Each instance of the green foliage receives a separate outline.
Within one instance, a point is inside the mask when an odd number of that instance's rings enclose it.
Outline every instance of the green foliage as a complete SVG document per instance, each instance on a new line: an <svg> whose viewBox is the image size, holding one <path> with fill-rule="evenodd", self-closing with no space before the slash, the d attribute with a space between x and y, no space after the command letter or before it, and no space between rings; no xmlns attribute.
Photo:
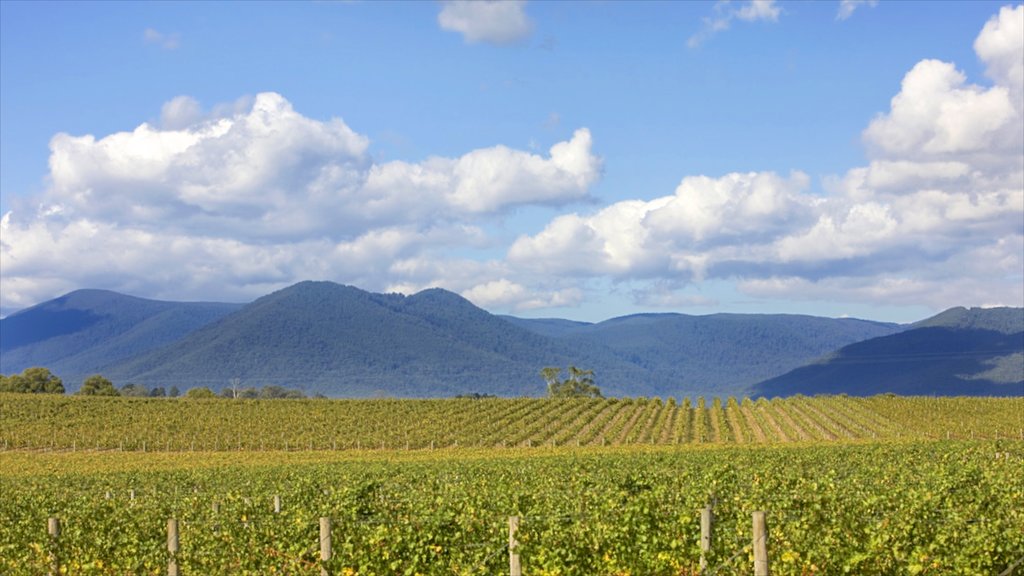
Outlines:
<svg viewBox="0 0 1024 576"><path fill-rule="evenodd" d="M1018 505L1024 482L1019 472L1024 442L920 442L769 447L724 447L695 450L622 450L518 452L477 452L451 458L447 453L332 456L331 452L206 455L0 452L0 573L13 576L46 574L53 549L69 574L165 574L167 518L178 518L181 533L178 563L183 575L318 574L319 517L331 517L334 556L324 567L338 575L369 574L507 574L508 516L519 515L518 550L526 574L577 576L673 576L698 574L700 558L700 509L712 503L715 521L708 563L716 574L751 574L750 533L752 511L766 511L771 569L776 576L930 574L1001 574L1018 559L1024 546L1024 509ZM54 548L45 531L47 516L59 516L64 530ZM273 495L281 496L281 514L273 513Z"/></svg>
<svg viewBox="0 0 1024 576"><path fill-rule="evenodd" d="M79 396L0 394L0 444L25 449L88 447L119 451L153 449L176 451L267 450L385 448L420 449L455 447L595 446L712 443L761 444L909 439L1020 438L1024 398L800 397L744 402L703 399L673 403L650 399L567 398L558 400L497 398L426 400L264 400L196 402L186 407L157 398L96 398L85 401ZM192 393L211 398L212 391Z"/></svg>
<svg viewBox="0 0 1024 576"><path fill-rule="evenodd" d="M78 392L79 395L88 396L118 396L119 393L110 380L98 374L86 378Z"/></svg>
<svg viewBox="0 0 1024 576"><path fill-rule="evenodd" d="M150 391L143 385L131 383L128 383L121 387L120 392L120 396L133 397L150 397Z"/></svg>
<svg viewBox="0 0 1024 576"><path fill-rule="evenodd" d="M195 387L188 390L185 395L185 398L192 399L217 398L216 394L210 389L207 387Z"/></svg>
<svg viewBox="0 0 1024 576"><path fill-rule="evenodd" d="M26 368L21 374L6 376L0 374L0 392L27 393L64 394L65 390L61 379L50 372L47 368L39 367Z"/></svg>
<svg viewBox="0 0 1024 576"><path fill-rule="evenodd" d="M548 396L554 398L594 397L598 398L602 397L601 391L594 382L594 371L580 369L574 366L570 365L568 369L569 375L567 379L561 380L561 369L557 367L546 367L541 370L541 375L547 384Z"/></svg>

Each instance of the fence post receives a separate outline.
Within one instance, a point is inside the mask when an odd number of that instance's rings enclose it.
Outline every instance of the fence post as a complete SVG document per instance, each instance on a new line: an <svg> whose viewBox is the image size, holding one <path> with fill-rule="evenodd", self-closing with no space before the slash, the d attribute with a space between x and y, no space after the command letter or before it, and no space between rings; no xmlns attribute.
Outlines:
<svg viewBox="0 0 1024 576"><path fill-rule="evenodd" d="M769 576L769 564L767 550L767 535L765 515L765 511L755 511L752 518L753 522L753 541L754 563L754 576Z"/></svg>
<svg viewBox="0 0 1024 576"><path fill-rule="evenodd" d="M60 532L60 520L54 516L48 519L48 532L50 539L50 551L49 555L50 565L50 576L57 576L59 573L59 563L56 549Z"/></svg>
<svg viewBox="0 0 1024 576"><path fill-rule="evenodd" d="M509 566L510 576L522 576L521 560L518 551L518 542L516 536L521 518L517 516L511 516L509 519L509 540L508 544L509 552Z"/></svg>
<svg viewBox="0 0 1024 576"><path fill-rule="evenodd" d="M321 576L331 576L326 566L326 562L330 560L332 556L331 537L331 521L329 517L320 517L320 538Z"/></svg>
<svg viewBox="0 0 1024 576"><path fill-rule="evenodd" d="M710 552L711 547L713 516L712 506L708 505L701 510L701 534L700 547L701 551L700 562L700 573L704 573L708 567L706 555Z"/></svg>
<svg viewBox="0 0 1024 576"><path fill-rule="evenodd" d="M179 569L177 561L177 555L179 550L178 519L172 518L167 521L167 548L169 555L167 572L168 576L179 576Z"/></svg>
<svg viewBox="0 0 1024 576"><path fill-rule="evenodd" d="M274 512L275 514L279 514L281 510L281 498L279 495L275 495L273 499Z"/></svg>

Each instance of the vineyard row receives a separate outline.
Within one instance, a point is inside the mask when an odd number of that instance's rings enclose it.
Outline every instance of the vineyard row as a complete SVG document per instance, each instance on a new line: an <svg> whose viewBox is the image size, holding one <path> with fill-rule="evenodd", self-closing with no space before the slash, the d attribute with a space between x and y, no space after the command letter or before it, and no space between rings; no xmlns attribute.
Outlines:
<svg viewBox="0 0 1024 576"><path fill-rule="evenodd" d="M1024 398L926 398L825 396L766 399L668 399L510 399L249 401L50 397L0 394L0 448L37 450L214 451L396 449L434 449L458 447L500 448L504 447L778 443L901 438L962 439L1024 438Z"/></svg>

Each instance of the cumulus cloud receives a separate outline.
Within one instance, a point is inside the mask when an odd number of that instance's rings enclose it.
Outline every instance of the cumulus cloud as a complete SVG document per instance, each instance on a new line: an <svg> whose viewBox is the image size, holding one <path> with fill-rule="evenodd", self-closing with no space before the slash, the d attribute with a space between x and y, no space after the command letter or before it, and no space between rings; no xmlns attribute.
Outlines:
<svg viewBox="0 0 1024 576"><path fill-rule="evenodd" d="M55 282L67 287L99 286L125 290L145 284L144 294L161 294L173 285L173 297L232 298L257 296L266 289L309 278L330 278L379 289L397 281L434 282L457 289L469 289L492 276L450 281L396 263L436 259L434 252L451 246L469 250L487 243L479 223L517 206L532 204L559 205L583 199L600 176L601 160L593 154L591 134L584 127L543 155L497 146L473 150L454 158L432 157L419 162L375 162L368 153L369 141L339 118L317 120L302 115L280 94L265 93L205 111L195 99L181 95L163 106L159 127L145 123L130 131L103 136L58 134L51 139L49 187L34 209L23 209L3 215L2 263L5 277L0 291L5 309L23 306L52 295ZM496 280L502 271L488 271Z"/></svg>
<svg viewBox="0 0 1024 576"><path fill-rule="evenodd" d="M703 25L700 31L691 36L688 41L688 46L695 49L716 34L729 29L733 21L738 20L748 22L761 21L776 22L781 14L781 10L774 0L749 0L736 5L724 0L719 0L714 6L714 16L703 18Z"/></svg>
<svg viewBox="0 0 1024 576"><path fill-rule="evenodd" d="M438 22L442 29L460 33L466 42L473 43L510 44L528 37L532 33L533 25L525 11L525 0L450 0L442 3L442 8L438 16Z"/></svg>
<svg viewBox="0 0 1024 576"><path fill-rule="evenodd" d="M841 0L836 16L836 20L847 20L860 6L874 7L878 5L878 0Z"/></svg>
<svg viewBox="0 0 1024 576"><path fill-rule="evenodd" d="M565 207L590 198L603 170L590 131L583 127L542 153L495 145L456 156L382 162L373 159L369 140L338 118L323 120L302 116L281 94L265 93L207 110L186 95L165 104L158 123L104 136L58 134L52 138L48 189L33 204L23 203L0 219L0 302L5 309L25 306L81 286L103 287L151 297L245 300L302 279L331 279L371 289L410 292L435 285L455 290L480 305L512 311L577 305L586 298L588 282L626 285L641 305L677 307L714 304L701 294L702 283L729 283L750 297L919 305L1021 305L1024 297L1024 7L1003 9L984 26L974 44L989 81L971 80L952 63L926 59L909 69L886 110L865 122L865 163L818 184L798 169L784 175L771 171L682 176L674 191L615 202L590 211L562 211L538 231L504 243L494 224L519 206ZM774 4L716 7L731 20L778 18Z"/></svg>
<svg viewBox="0 0 1024 576"><path fill-rule="evenodd" d="M522 266L548 271L561 270L573 273L624 277L684 274L696 278L703 278L711 253L742 252L760 239L772 237L790 229L795 222L807 222L816 200L801 192L810 184L806 174L796 172L787 177L766 173L735 173L716 178L700 176L684 178L673 195L646 201L633 200L615 203L590 216L572 214L558 217L536 236L520 236L509 249L508 260Z"/></svg>
<svg viewBox="0 0 1024 576"><path fill-rule="evenodd" d="M817 193L807 176L797 171L786 177L770 172L684 177L672 196L618 202L590 214L565 214L554 219L539 233L519 237L508 250L508 262L537 274L570 274L623 280L652 279L648 287L633 291L636 302L647 305L687 303L686 289L708 279L732 282L753 297L919 304L940 308L955 305L1022 305L1024 297L1024 131L1021 73L1024 68L1024 7L1004 8L984 26L974 45L994 85L972 84L952 63L924 60L908 71L889 109L872 120L862 134L870 163L827 183L828 195Z"/></svg>

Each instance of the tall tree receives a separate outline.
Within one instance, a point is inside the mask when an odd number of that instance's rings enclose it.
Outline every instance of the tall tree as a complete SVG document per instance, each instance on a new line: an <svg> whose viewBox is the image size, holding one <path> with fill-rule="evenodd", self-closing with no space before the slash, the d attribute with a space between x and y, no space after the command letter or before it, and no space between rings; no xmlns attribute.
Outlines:
<svg viewBox="0 0 1024 576"><path fill-rule="evenodd" d="M46 393L63 394L65 390L61 379L44 367L33 367L25 369L21 374L0 378L0 391L28 393Z"/></svg>
<svg viewBox="0 0 1024 576"><path fill-rule="evenodd" d="M547 367L541 370L541 375L548 384L548 395L555 398L576 397L602 397L602 393L594 381L594 371L581 369L571 365L568 367L569 377L565 380L560 380L561 374L561 369L556 367Z"/></svg>
<svg viewBox="0 0 1024 576"><path fill-rule="evenodd" d="M118 396L119 393L110 380L98 374L96 374L87 378L83 383L78 393L80 395L109 396Z"/></svg>

